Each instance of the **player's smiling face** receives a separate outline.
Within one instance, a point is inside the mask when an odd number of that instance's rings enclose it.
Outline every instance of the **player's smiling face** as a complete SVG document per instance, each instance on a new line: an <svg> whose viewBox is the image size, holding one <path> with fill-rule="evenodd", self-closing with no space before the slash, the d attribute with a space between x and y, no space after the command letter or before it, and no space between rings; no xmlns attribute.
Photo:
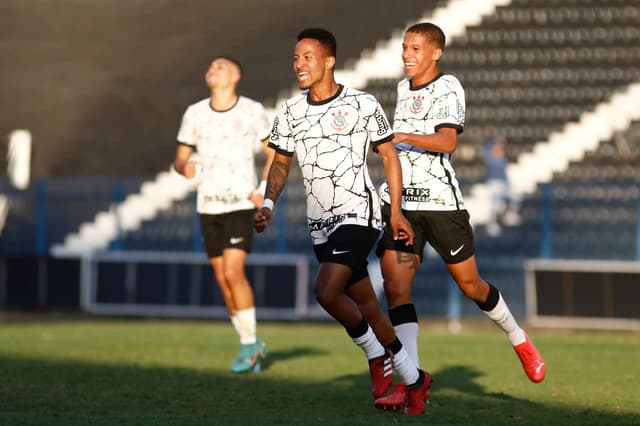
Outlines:
<svg viewBox="0 0 640 426"><path fill-rule="evenodd" d="M436 47L428 40L427 36L419 33L411 32L407 32L405 36L402 47L402 58L406 76L413 79L413 85L420 85L428 82L435 78L438 73L438 61L442 54L442 49Z"/></svg>
<svg viewBox="0 0 640 426"><path fill-rule="evenodd" d="M300 89L306 89L323 80L326 72L330 67L332 57L327 56L325 50L318 40L305 38L299 41L296 45L294 54L293 69L296 75Z"/></svg>

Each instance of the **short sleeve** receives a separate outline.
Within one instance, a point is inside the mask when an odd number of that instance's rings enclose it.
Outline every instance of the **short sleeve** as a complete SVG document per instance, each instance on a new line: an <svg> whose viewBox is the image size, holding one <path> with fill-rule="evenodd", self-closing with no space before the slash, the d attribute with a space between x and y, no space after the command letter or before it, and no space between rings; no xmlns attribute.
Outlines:
<svg viewBox="0 0 640 426"><path fill-rule="evenodd" d="M374 104L374 108L373 112L370 116L367 124L367 128L373 149L376 150L375 147L381 143L387 142L393 138L393 133L390 125L382 107L376 99L372 97Z"/></svg>
<svg viewBox="0 0 640 426"><path fill-rule="evenodd" d="M253 113L253 118L252 122L253 128L258 138L257 142L256 140L255 151L257 152L261 151L263 147L262 141L270 136L271 124L268 117L265 109L260 103L256 102L255 107Z"/></svg>
<svg viewBox="0 0 640 426"><path fill-rule="evenodd" d="M446 127L455 128L461 134L463 130L465 117L465 98L464 91L459 81L456 78L452 77L443 84L446 88L439 97L435 99L433 107L434 113L434 130L436 131L440 128Z"/></svg>
<svg viewBox="0 0 640 426"><path fill-rule="evenodd" d="M178 133L177 137L177 141L189 145L195 145L195 119L193 110L190 106L183 115L180 127Z"/></svg>
<svg viewBox="0 0 640 426"><path fill-rule="evenodd" d="M275 149L279 153L287 155L293 155L294 149L294 142L292 133L288 121L288 108L285 101L280 108L274 120L271 130L269 146Z"/></svg>

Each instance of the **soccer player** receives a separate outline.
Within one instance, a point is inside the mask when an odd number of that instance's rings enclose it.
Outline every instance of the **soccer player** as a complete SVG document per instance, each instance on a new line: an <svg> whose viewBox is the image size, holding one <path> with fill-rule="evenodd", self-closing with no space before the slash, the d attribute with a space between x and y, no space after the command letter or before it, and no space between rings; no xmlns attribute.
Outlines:
<svg viewBox="0 0 640 426"><path fill-rule="evenodd" d="M390 199L390 222L394 239L411 244L413 231L401 212L401 169L393 144L390 126L379 103L372 95L345 87L335 82L336 38L325 29L309 28L298 34L293 61L293 68L302 93L284 102L275 119L269 144L276 152L268 177L264 205L254 216L256 230L263 231L271 217L271 212L286 182L294 153L301 169L307 200L308 225L315 253L320 265L315 285L315 295L320 305L343 326L356 344L363 349L368 360L372 379L372 395L376 398L386 393L393 382L389 352L393 353L393 364L408 386L405 413L410 414L424 413L425 397L429 383L425 379L425 374L414 365L394 332L392 325L379 306L368 275L367 258L380 234L381 226L379 201L367 169L366 160L370 147L380 154L389 183Z"/></svg>
<svg viewBox="0 0 640 426"><path fill-rule="evenodd" d="M174 164L175 170L187 178L194 178L200 169L201 175L197 190L197 210L200 216L206 251L234 327L240 338L240 350L231 367L232 372L260 371L260 359L266 354L266 346L256 334L256 316L253 291L245 274L246 257L252 246L253 230L252 218L256 208L262 205L266 175L275 151L267 148L270 123L263 106L259 103L237 93L236 88L241 78L242 70L238 62L228 57L217 57L211 63L205 75L205 81L210 91L210 96L189 106L184 114L177 138L178 144ZM266 154L266 163L262 175L262 188L258 188L254 156L262 150ZM190 155L195 151L199 154L197 161Z"/></svg>
<svg viewBox="0 0 640 426"><path fill-rule="evenodd" d="M534 345L517 323L498 289L479 276L474 255L473 233L450 159L458 143L457 135L463 131L465 112L465 101L463 88L455 76L440 73L438 66L445 44L445 35L439 27L431 23L419 23L406 30L402 50L402 58L407 78L399 82L394 124L394 143L402 165L403 187L403 208L416 234L412 245L398 244L394 237L392 228L387 227L378 247L391 322L415 364L420 366L417 347L418 319L411 297L413 280L422 258L423 248L427 242L438 252L463 293L477 304L480 309L504 331L514 348L530 381L541 382L545 375L544 361ZM407 386L401 383L395 386L391 394L376 401L376 406L383 408L394 408L404 400ZM392 199L388 184L384 182L380 190L383 220L388 221Z"/></svg>

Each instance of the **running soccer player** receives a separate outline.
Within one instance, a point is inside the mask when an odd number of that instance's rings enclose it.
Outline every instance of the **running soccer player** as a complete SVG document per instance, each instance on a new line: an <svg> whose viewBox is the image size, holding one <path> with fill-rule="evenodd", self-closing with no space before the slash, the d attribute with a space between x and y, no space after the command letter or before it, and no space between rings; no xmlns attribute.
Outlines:
<svg viewBox="0 0 640 426"><path fill-rule="evenodd" d="M266 346L256 334L256 316L253 291L245 274L246 258L251 249L253 236L252 218L256 208L262 205L266 175L275 151L267 148L270 123L263 106L258 102L237 94L236 89L241 78L242 70L239 63L229 57L217 57L211 63L205 75L205 81L210 91L210 96L189 106L184 114L177 138L178 144L174 164L175 170L187 178L195 178L197 170L202 170L197 190L197 210L200 216L206 251L222 294L233 325L240 338L240 350L231 367L232 372L260 371L260 359L266 354ZM262 175L262 183L259 189L255 168L255 155L263 149L267 159ZM199 154L197 161L190 155L195 151Z"/></svg>
<svg viewBox="0 0 640 426"><path fill-rule="evenodd" d="M293 66L302 93L284 102L275 119L269 144L276 152L268 177L264 206L255 213L255 228L260 232L265 229L274 205L285 185L294 153L301 169L307 200L308 225L315 253L320 265L315 285L315 294L319 304L343 326L356 344L363 349L368 359L372 381L372 394L376 398L384 394L393 383L389 351L393 354L393 365L408 385L406 414L420 414L424 412L425 396L428 386L424 372L416 368L397 337L389 320L380 309L368 275L367 258L380 234L381 224L378 198L367 169L366 160L370 146L380 154L389 183L390 201L390 222L394 239L410 244L413 239L413 231L401 212L401 174L400 165L393 145L391 129L380 105L372 95L345 87L335 82L336 40L327 30L310 28L302 31L297 37Z"/></svg>
<svg viewBox="0 0 640 426"><path fill-rule="evenodd" d="M381 258L381 266L391 322L415 364L420 366L417 346L418 320L416 311L411 299L412 284L421 261L424 246L427 242L439 253L462 292L477 304L479 308L505 332L531 381L540 383L545 375L545 364L537 349L513 317L499 290L479 276L474 255L473 233L450 159L458 143L457 137L463 130L465 115L464 91L456 76L439 73L438 64L445 45L445 35L439 27L431 23L419 23L408 28L403 41L402 58L407 78L399 82L394 124L394 143L402 165L403 187L403 208L416 233L413 245L397 244L391 228L386 227L377 251ZM378 408L396 408L406 397L406 385L401 383L395 386L391 394L376 401ZM388 221L392 199L388 184L384 182L380 190L383 220Z"/></svg>

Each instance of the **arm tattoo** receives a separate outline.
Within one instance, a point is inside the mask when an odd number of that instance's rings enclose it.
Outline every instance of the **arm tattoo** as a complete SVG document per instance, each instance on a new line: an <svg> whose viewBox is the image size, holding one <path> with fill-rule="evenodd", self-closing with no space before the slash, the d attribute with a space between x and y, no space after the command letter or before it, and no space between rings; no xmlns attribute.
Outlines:
<svg viewBox="0 0 640 426"><path fill-rule="evenodd" d="M268 176L265 197L274 201L275 203L283 189L288 177L290 165L277 159L273 160Z"/></svg>

